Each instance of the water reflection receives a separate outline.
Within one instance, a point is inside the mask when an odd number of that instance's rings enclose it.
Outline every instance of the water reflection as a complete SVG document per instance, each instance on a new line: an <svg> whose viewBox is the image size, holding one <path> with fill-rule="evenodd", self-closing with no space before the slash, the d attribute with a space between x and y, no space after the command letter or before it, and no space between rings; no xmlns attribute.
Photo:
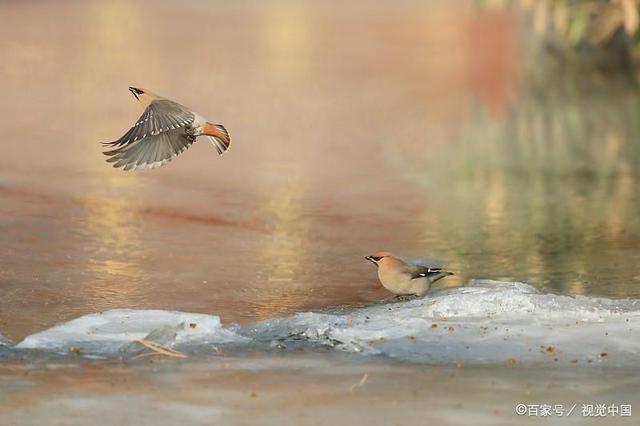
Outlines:
<svg viewBox="0 0 640 426"><path fill-rule="evenodd" d="M576 92L569 87L559 84L545 87L545 91L530 86L511 107L509 115L502 121L479 109L475 122L466 127L460 139L440 149L433 157L455 158L456 164L447 169L435 167L430 170L429 179L437 171L437 181L422 179L427 190L440 201L429 204L446 205L447 211L439 210L435 213L443 230L456 236L447 243L450 257L459 258L467 265L469 274L528 280L562 291L577 293L594 292L602 294L639 294L634 281L640 245L640 200L633 188L638 186L639 146L635 142L640 136L638 95L623 84L606 87L607 95L595 89ZM440 234L433 239L445 240Z"/></svg>
<svg viewBox="0 0 640 426"><path fill-rule="evenodd" d="M461 285L471 278L519 279L566 292L639 297L640 231L639 172L640 100L627 86L566 81L521 82L518 78L517 19L507 12L474 13L467 2L342 3L266 1L262 2L112 3L0 2L0 39L7 57L0 66L0 87L5 95L0 131L8 142L0 159L3 187L2 250L0 323L12 337L93 311L117 307L160 308L219 313L225 321L248 321L332 305L387 298L363 256L374 250L391 250L408 257L438 257L459 274L440 285ZM197 144L171 165L149 173L120 173L105 165L98 142L117 136L141 113L125 88L139 81L200 110L223 116L236 141L232 152L220 161L205 144Z"/></svg>
<svg viewBox="0 0 640 426"><path fill-rule="evenodd" d="M260 269L255 276L260 283L251 290L252 309L257 318L267 318L287 311L292 304L306 304L311 295L309 283L304 281L304 270L312 261L308 252L310 223L302 217L304 187L299 176L290 167L280 167L281 172L289 176L287 182L281 186L270 190L259 212L268 232L260 247L258 263Z"/></svg>
<svg viewBox="0 0 640 426"><path fill-rule="evenodd" d="M85 246L88 252L86 268L87 272L85 292L88 299L92 300L93 310L101 310L109 306L128 306L143 292L141 288L146 273L143 263L145 252L140 220L136 210L127 200L141 188L136 177L110 173L105 173L94 191L93 197L83 200L84 219L78 224L86 238L92 244Z"/></svg>

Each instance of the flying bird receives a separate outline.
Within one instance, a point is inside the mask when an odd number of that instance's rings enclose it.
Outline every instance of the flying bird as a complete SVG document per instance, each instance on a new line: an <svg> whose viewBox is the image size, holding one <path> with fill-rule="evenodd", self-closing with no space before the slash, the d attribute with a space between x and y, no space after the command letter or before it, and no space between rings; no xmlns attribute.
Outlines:
<svg viewBox="0 0 640 426"><path fill-rule="evenodd" d="M145 89L129 87L130 91L145 109L142 115L134 125L117 141L102 144L112 149L104 152L108 157L107 162L112 163L114 167L126 170L151 169L162 166L187 149L194 143L197 136L206 135L221 156L230 146L230 138L229 134L223 125L212 123L197 113L175 102L157 95Z"/></svg>
<svg viewBox="0 0 640 426"><path fill-rule="evenodd" d="M383 286L398 297L411 296L422 296L427 293L433 283L449 275L454 275L452 272L446 271L440 268L430 267L408 263L388 252L378 252L364 258L375 264L378 268L378 276Z"/></svg>

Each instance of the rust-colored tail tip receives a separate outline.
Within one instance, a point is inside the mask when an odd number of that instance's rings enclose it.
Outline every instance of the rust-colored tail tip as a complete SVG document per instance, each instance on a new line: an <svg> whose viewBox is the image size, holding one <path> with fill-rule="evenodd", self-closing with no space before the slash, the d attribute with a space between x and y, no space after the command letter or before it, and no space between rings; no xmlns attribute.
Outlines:
<svg viewBox="0 0 640 426"><path fill-rule="evenodd" d="M230 145L230 136L228 132L224 126L220 124L215 124L207 122L203 129L203 134L208 136L209 140L216 149L221 156L229 149Z"/></svg>

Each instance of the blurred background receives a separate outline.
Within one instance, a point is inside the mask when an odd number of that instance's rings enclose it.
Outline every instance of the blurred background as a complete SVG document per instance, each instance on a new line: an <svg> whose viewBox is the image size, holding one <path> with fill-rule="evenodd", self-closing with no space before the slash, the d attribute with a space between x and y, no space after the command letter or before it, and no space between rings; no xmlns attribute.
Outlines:
<svg viewBox="0 0 640 426"><path fill-rule="evenodd" d="M637 81L638 5L635 0L317 2L305 1L164 1L0 2L0 138L0 331L13 340L83 314L115 308L157 308L219 314L224 322L245 322L334 305L363 303L388 297L364 256L383 249L405 257L436 259L457 273L439 286L462 286L472 278L523 280L551 292L640 298L639 102ZM107 165L99 143L118 139L143 112L126 88L131 85L146 88L181 103L230 129L232 150L222 157L203 139L171 163L154 171L124 173Z"/></svg>

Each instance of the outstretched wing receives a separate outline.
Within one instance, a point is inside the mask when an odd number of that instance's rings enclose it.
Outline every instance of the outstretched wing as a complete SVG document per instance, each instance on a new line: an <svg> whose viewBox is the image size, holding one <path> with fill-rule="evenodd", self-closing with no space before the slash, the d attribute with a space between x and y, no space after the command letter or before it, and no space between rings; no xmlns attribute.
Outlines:
<svg viewBox="0 0 640 426"><path fill-rule="evenodd" d="M115 148L103 153L110 157L107 161L113 163L114 167L122 167L127 170L159 167L169 161L192 145L196 137L187 132L194 120L194 114L175 102L163 99L154 101L149 105L135 125L118 140L103 145Z"/></svg>
<svg viewBox="0 0 640 426"><path fill-rule="evenodd" d="M124 171L139 169L152 169L163 165L170 161L189 147L195 142L196 137L185 133L184 130L173 130L145 137L135 142L114 150L103 153L111 157L106 162L114 163L113 166L117 168L122 167Z"/></svg>

